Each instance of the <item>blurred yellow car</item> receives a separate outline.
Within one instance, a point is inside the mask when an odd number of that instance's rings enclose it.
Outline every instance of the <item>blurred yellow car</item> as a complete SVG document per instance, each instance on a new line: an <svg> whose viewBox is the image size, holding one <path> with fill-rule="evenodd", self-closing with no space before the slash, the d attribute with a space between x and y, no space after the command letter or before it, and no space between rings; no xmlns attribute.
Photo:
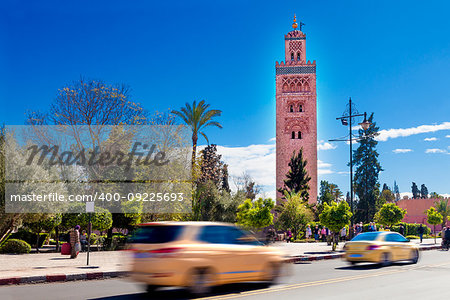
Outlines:
<svg viewBox="0 0 450 300"><path fill-rule="evenodd" d="M280 274L280 270L283 259L282 253L276 248L265 246L247 232L240 229L231 224L210 222L154 222L140 225L131 242L131 248L133 255L130 275L133 280L147 284L147 291L151 292L157 288L169 286L185 287L195 294L207 294L213 286L218 285L248 281L261 281L274 282Z"/></svg>
<svg viewBox="0 0 450 300"><path fill-rule="evenodd" d="M390 265L392 262L401 261L409 261L414 264L418 262L419 258L419 247L417 244L413 243L398 233L392 232L378 231L380 232L370 232L362 233L358 235L344 245L344 259L352 264L355 264L361 262L370 262L379 263L384 266Z"/></svg>

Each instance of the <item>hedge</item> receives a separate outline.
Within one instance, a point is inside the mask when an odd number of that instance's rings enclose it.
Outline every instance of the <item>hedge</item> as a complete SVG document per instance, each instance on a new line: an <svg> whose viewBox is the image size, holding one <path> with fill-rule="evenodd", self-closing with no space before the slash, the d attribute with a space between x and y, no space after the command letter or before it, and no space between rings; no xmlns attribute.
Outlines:
<svg viewBox="0 0 450 300"><path fill-rule="evenodd" d="M5 254L20 254L29 253L31 250L31 245L26 242L22 240L16 239L8 239L0 248L0 253Z"/></svg>
<svg viewBox="0 0 450 300"><path fill-rule="evenodd" d="M37 234L25 229L21 229L17 232L12 234L9 238L9 240L12 239L17 239L25 241L33 247L36 248ZM38 248L39 247L40 249L47 238L49 234L47 233L40 233L39 242Z"/></svg>

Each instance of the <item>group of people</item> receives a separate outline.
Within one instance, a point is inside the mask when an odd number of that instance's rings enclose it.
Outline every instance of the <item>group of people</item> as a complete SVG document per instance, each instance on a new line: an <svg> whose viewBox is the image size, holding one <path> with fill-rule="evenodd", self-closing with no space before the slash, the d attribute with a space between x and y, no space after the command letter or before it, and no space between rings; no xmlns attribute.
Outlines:
<svg viewBox="0 0 450 300"><path fill-rule="evenodd" d="M315 241L327 241L327 237L331 235L331 234L330 230L326 227L319 228L319 227L317 224L313 230L309 224L308 224L306 229L306 233L305 235L306 239L312 239L310 238L314 237Z"/></svg>

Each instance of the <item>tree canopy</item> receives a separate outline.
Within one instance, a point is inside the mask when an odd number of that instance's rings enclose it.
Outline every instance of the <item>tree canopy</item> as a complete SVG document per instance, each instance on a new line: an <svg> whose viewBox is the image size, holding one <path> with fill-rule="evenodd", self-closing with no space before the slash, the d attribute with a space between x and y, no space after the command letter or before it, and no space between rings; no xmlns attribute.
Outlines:
<svg viewBox="0 0 450 300"><path fill-rule="evenodd" d="M292 193L300 194L303 200L308 201L309 199L309 184L308 184L311 179L308 174L306 168L307 160L303 158L303 149L302 147L296 155L295 151L294 151L289 163L289 170L284 181L284 187L278 189L283 195L285 192Z"/></svg>
<svg viewBox="0 0 450 300"><path fill-rule="evenodd" d="M385 226L391 227L396 224L400 222L404 217L406 213L406 210L402 209L395 204L393 203L385 203L376 214L375 216L375 220L379 223Z"/></svg>

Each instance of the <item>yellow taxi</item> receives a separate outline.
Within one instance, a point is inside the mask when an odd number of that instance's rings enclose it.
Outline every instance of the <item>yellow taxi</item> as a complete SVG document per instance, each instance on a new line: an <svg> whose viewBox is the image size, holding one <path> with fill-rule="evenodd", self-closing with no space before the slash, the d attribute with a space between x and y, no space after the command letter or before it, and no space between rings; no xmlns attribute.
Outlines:
<svg viewBox="0 0 450 300"><path fill-rule="evenodd" d="M344 245L344 259L352 264L355 264L361 262L370 262L379 263L383 266L389 265L393 262L400 261L409 261L414 264L418 262L419 258L419 246L416 244L411 242L400 234L395 232L377 231L379 232L368 232L359 234Z"/></svg>
<svg viewBox="0 0 450 300"><path fill-rule="evenodd" d="M280 274L283 257L282 253L276 248L265 246L247 232L231 224L211 222L155 222L140 225L131 242L131 250L133 255L130 273L132 280L147 284L147 291L151 292L157 288L170 286L185 287L195 294L203 294L208 293L212 286L249 281L259 281L274 282Z"/></svg>

